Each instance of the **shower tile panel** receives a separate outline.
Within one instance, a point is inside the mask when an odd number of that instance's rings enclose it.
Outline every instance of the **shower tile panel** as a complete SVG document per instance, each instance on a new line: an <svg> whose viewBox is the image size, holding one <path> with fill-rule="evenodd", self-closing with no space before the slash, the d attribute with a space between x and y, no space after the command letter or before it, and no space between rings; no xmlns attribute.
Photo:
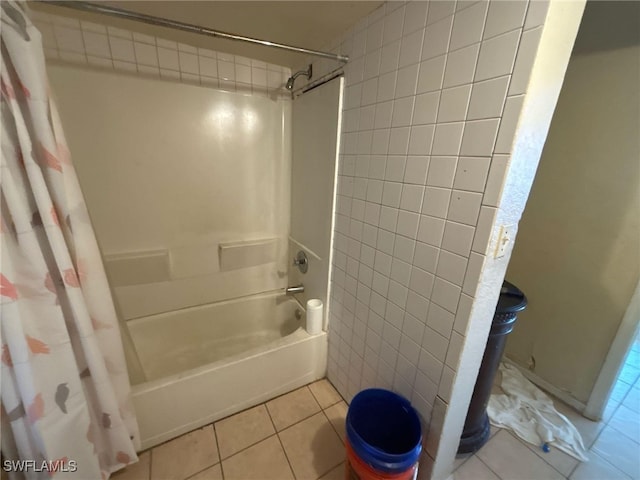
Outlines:
<svg viewBox="0 0 640 480"><path fill-rule="evenodd" d="M167 80L200 85L221 90L241 92L246 95L289 97L289 92L283 87L291 72L289 68L239 56L200 48L127 30L61 16L44 12L34 11L33 22L42 34L46 57L48 61L85 65L102 70L114 70L144 77L158 77Z"/></svg>

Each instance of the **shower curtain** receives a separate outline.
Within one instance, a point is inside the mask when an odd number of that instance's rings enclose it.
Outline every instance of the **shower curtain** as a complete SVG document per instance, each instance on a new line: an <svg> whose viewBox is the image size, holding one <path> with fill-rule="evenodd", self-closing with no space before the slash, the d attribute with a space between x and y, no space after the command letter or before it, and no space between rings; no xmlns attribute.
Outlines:
<svg viewBox="0 0 640 480"><path fill-rule="evenodd" d="M23 4L2 0L1 5L1 53L0 278L1 412L2 430L1 443L3 466L12 470L29 469L22 473L10 473L10 478L46 478L55 469L54 478L105 479L113 472L137 460L135 449L139 444L137 425L130 398L130 387L117 320L97 244L65 141L57 111L49 91L40 34L30 21ZM23 460L29 463L9 463L13 460Z"/></svg>

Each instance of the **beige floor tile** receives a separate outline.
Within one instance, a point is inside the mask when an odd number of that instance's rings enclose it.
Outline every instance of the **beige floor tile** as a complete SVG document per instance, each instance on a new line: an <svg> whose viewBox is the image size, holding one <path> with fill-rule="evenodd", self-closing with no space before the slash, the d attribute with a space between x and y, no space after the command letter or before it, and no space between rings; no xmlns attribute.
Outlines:
<svg viewBox="0 0 640 480"><path fill-rule="evenodd" d="M634 442L611 427L607 426L600 435L591 450L628 475L634 478L640 478L640 445Z"/></svg>
<svg viewBox="0 0 640 480"><path fill-rule="evenodd" d="M466 461L459 469L454 472L453 477L454 480L500 480L498 476L493 472L480 460L477 457L473 456Z"/></svg>
<svg viewBox="0 0 640 480"><path fill-rule="evenodd" d="M622 472L593 452L590 452L589 457L589 462L580 463L578 466L569 478L572 480L627 480L631 478Z"/></svg>
<svg viewBox="0 0 640 480"><path fill-rule="evenodd" d="M331 470L345 460L345 449L343 444L323 412L321 412L279 433L285 451L295 475L298 480L315 480Z"/></svg>
<svg viewBox="0 0 640 480"><path fill-rule="evenodd" d="M294 479L294 477L284 452L277 436L275 435L229 458L222 461L222 467L225 480L281 480Z"/></svg>
<svg viewBox="0 0 640 480"><path fill-rule="evenodd" d="M417 480L431 480L433 472L434 462L430 455L427 453L426 448L423 448L419 460L419 466L417 474ZM452 473L446 480L450 480L454 479Z"/></svg>
<svg viewBox="0 0 640 480"><path fill-rule="evenodd" d="M603 423L607 423L611 418L617 409L620 405L620 403L616 402L615 402L610 399L607 404L603 412L601 422Z"/></svg>
<svg viewBox="0 0 640 480"><path fill-rule="evenodd" d="M554 400L554 405L558 411L567 417L575 426L582 436L584 445L588 449L592 446L596 438L605 425L604 423L592 421L584 417L566 404L557 400Z"/></svg>
<svg viewBox="0 0 640 480"><path fill-rule="evenodd" d="M222 472L220 464L216 464L216 465L205 470L189 478L188 480L223 480Z"/></svg>
<svg viewBox="0 0 640 480"><path fill-rule="evenodd" d="M476 455L494 472L501 478L511 480L543 480L564 479L562 475L531 451L515 437L503 429L495 435L485 446L480 449Z"/></svg>
<svg viewBox="0 0 640 480"><path fill-rule="evenodd" d="M322 476L319 480L345 480L345 463L343 462L326 474Z"/></svg>
<svg viewBox="0 0 640 480"><path fill-rule="evenodd" d="M266 404L276 429L280 431L322 410L307 387L303 387L270 401Z"/></svg>
<svg viewBox="0 0 640 480"><path fill-rule="evenodd" d="M620 403L632 387L632 385L619 380L614 384L608 400Z"/></svg>
<svg viewBox="0 0 640 480"><path fill-rule="evenodd" d="M621 405L616 411L608 423L608 426L612 427L616 430L627 436L635 442L640 444L640 417L637 412L630 409L623 405Z"/></svg>
<svg viewBox="0 0 640 480"><path fill-rule="evenodd" d="M275 430L265 406L260 405L219 421L214 424L217 437L219 451L222 459L226 458L274 434Z"/></svg>
<svg viewBox="0 0 640 480"><path fill-rule="evenodd" d="M640 389L636 386L631 389L623 401L623 405L639 414L640 412Z"/></svg>
<svg viewBox="0 0 640 480"><path fill-rule="evenodd" d="M127 466L125 469L113 474L112 478L119 480L146 480L150 478L150 452L147 451L139 455L139 460L137 463Z"/></svg>
<svg viewBox="0 0 640 480"><path fill-rule="evenodd" d="M343 399L327 379L323 379L309 385L309 389L323 410L338 402Z"/></svg>
<svg viewBox="0 0 640 480"><path fill-rule="evenodd" d="M456 455L453 466L453 471L455 471L459 468L468 460L474 455L470 454L459 454L461 455Z"/></svg>
<svg viewBox="0 0 640 480"><path fill-rule="evenodd" d="M213 426L209 425L194 431L152 449L151 473L153 480L182 480L217 463L219 458Z"/></svg>
<svg viewBox="0 0 640 480"><path fill-rule="evenodd" d="M520 441L529 449L546 462L565 476L569 476L579 462L577 459L552 446L551 447L549 452L545 453L540 446L533 445L523 441Z"/></svg>
<svg viewBox="0 0 640 480"><path fill-rule="evenodd" d="M347 412L348 407L344 401L342 401L329 408L324 411L331 423L334 427L340 437L344 441L346 438L346 429L345 424Z"/></svg>
<svg viewBox="0 0 640 480"><path fill-rule="evenodd" d="M622 381L632 385L640 378L640 368L629 364L625 362L624 366L620 372L618 378L618 382Z"/></svg>

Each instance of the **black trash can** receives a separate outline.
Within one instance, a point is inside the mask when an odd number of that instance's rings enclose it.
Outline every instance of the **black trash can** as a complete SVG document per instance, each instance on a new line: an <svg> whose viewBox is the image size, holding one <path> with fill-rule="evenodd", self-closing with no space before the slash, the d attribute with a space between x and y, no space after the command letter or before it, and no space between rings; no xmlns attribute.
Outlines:
<svg viewBox="0 0 640 480"><path fill-rule="evenodd" d="M489 438L490 432L489 420L486 410L495 377L505 346L508 334L513 330L519 312L525 309L527 305L527 300L523 292L511 283L504 281L500 294L483 358L474 389L457 453L473 453L480 449Z"/></svg>

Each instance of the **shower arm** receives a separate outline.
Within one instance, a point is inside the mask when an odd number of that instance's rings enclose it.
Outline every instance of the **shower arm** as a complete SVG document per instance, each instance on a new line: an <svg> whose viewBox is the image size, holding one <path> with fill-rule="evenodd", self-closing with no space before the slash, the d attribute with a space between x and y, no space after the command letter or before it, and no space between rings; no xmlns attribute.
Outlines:
<svg viewBox="0 0 640 480"><path fill-rule="evenodd" d="M338 61L345 63L349 61L349 57L346 55L337 54L294 46L220 31L201 26L144 14L105 5L82 1L56 0L36 0L39 2L84 11L103 14L158 26L170 28L212 37L261 45L267 47L276 48L298 53L325 58Z"/></svg>
<svg viewBox="0 0 640 480"><path fill-rule="evenodd" d="M303 75L307 76L308 79L311 79L313 70L312 69L312 64L309 64L307 71L303 70L299 71L293 74L291 78L295 80L298 76Z"/></svg>
<svg viewBox="0 0 640 480"><path fill-rule="evenodd" d="M303 70L296 72L290 77L288 79L285 86L287 90L293 91L294 84L295 80L298 76L305 75L309 81L312 77L312 64L309 64L307 70Z"/></svg>

